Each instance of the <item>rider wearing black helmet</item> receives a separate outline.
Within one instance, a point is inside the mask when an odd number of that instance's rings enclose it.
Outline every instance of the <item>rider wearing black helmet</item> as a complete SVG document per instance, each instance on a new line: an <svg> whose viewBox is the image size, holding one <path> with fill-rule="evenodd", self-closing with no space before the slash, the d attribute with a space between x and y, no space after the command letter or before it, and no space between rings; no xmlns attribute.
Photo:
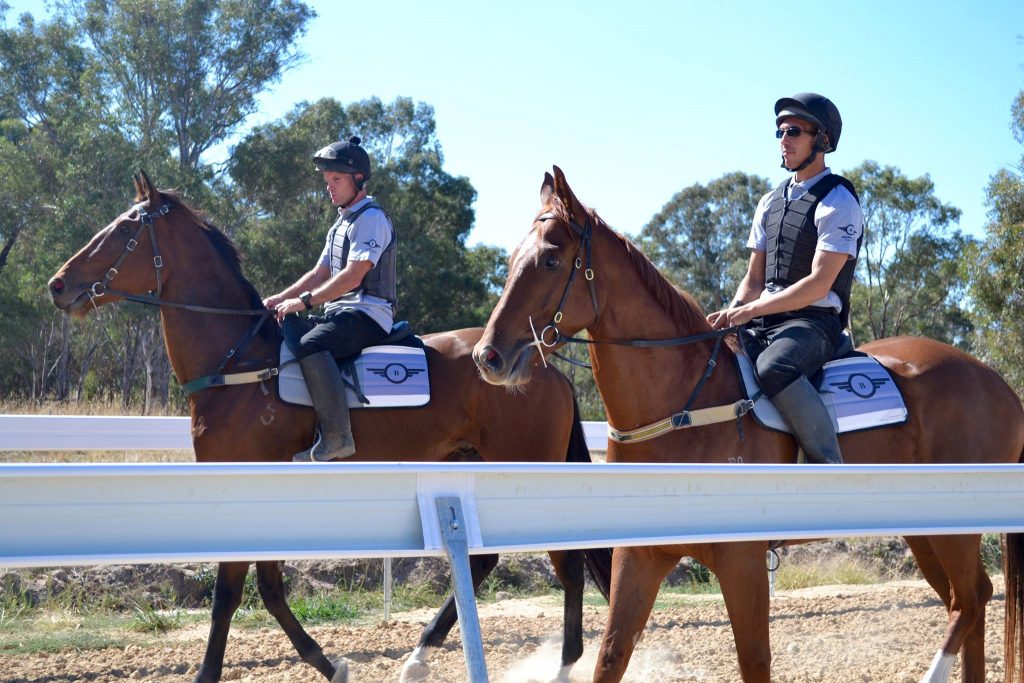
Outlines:
<svg viewBox="0 0 1024 683"><path fill-rule="evenodd" d="M761 387L793 431L809 462L842 463L832 418L809 379L833 356L848 320L851 288L862 236L863 219L855 189L848 180L832 173L825 165L824 155L836 150L843 126L839 111L829 99L814 93L802 93L776 101L776 137L780 140L782 167L794 174L759 201L747 246L752 250L747 271L729 308L708 315L708 321L716 328L747 324L761 344L754 364Z"/></svg>
<svg viewBox="0 0 1024 683"><path fill-rule="evenodd" d="M320 461L349 457L355 453L344 384L335 360L354 357L364 348L381 341L392 329L396 305L396 235L389 216L366 192L365 185L372 175L369 155L360 145L360 138L353 136L346 140L333 143L316 152L313 158L317 170L322 173L332 202L338 209L338 218L327 234L325 246L316 265L289 287L263 301L264 305L275 310L287 343L298 359L321 427L320 435L312 447L295 455L294 459ZM325 305L324 317L304 318L292 314L311 310L320 303Z"/></svg>

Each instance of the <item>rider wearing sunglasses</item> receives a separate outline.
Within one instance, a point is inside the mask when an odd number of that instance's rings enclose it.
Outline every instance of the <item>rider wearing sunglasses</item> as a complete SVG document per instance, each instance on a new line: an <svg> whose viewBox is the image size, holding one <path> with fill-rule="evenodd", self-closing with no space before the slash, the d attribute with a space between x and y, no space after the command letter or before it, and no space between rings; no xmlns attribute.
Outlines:
<svg viewBox="0 0 1024 683"><path fill-rule="evenodd" d="M862 236L863 218L855 189L848 180L830 172L823 155L836 151L843 125L838 109L828 98L814 93L802 93L776 101L774 110L783 168L794 174L758 203L747 245L751 250L748 269L729 308L709 314L708 320L716 329L747 324L745 338L763 392L773 403L798 439L808 462L842 463L833 419L809 379L834 355L842 340L842 331L849 321L850 293Z"/></svg>
<svg viewBox="0 0 1024 683"><path fill-rule="evenodd" d="M392 328L396 305L396 236L389 214L367 194L365 186L371 175L370 159L356 135L347 140L335 142L316 152L313 159L316 170L322 173L331 202L338 207L338 217L327 235L325 246L315 266L286 289L264 300L264 305L276 311L286 343L298 359L320 426L320 433L312 447L295 455L292 459L300 461L322 461L350 457L355 451L345 386L335 359L352 358L365 348L385 338ZM311 310L322 303L325 307L323 317L301 317L295 314Z"/></svg>

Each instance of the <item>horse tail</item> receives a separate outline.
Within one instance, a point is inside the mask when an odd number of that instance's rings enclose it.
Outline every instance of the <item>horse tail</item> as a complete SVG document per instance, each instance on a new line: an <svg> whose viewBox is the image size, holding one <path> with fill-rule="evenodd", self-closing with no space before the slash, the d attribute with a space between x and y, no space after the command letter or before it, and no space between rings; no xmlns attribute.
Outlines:
<svg viewBox="0 0 1024 683"><path fill-rule="evenodd" d="M1024 679L1024 581L1021 574L1024 563L1024 533L1005 533L1003 537L1003 568L1005 588L1004 670L1006 683L1021 683ZM1024 463L1024 449L1018 461Z"/></svg>
<svg viewBox="0 0 1024 683"><path fill-rule="evenodd" d="M589 548L584 550L584 560L591 577L604 597L608 601L610 593L612 549L608 548ZM573 394L573 417L572 426L565 462L590 463L592 459L586 441L578 404L574 389Z"/></svg>

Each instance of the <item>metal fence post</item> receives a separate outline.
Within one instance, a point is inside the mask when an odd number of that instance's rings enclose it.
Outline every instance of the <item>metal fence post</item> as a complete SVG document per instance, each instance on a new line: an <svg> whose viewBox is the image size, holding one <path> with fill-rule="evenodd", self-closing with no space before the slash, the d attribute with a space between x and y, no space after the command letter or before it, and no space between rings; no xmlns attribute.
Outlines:
<svg viewBox="0 0 1024 683"><path fill-rule="evenodd" d="M444 497L435 499L443 542L450 562L455 594L458 618L470 683L487 683L488 677L484 655L479 621L469 560L466 525L459 497Z"/></svg>

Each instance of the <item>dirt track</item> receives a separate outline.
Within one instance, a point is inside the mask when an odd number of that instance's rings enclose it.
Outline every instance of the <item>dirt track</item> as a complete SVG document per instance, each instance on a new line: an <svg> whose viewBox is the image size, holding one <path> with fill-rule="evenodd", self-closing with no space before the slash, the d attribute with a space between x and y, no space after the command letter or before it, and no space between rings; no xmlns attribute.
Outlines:
<svg viewBox="0 0 1024 683"><path fill-rule="evenodd" d="M945 609L923 581L906 581L883 585L831 587L779 593L772 603L773 680L779 683L834 682L917 683L937 650L946 625ZM656 611L631 663L626 681L683 681L729 683L739 680L730 628L721 600L695 598L692 605ZM202 656L206 628L167 635L165 647L69 652L54 655L0 656L0 682L67 683L74 681L189 681ZM557 669L562 611L557 597L531 600L507 600L480 608L490 678L498 683L543 680ZM399 615L399 620L386 626L360 628L342 627L315 627L309 630L331 656L348 653L352 683L396 681L403 661L416 642L423 624L431 614L425 610ZM229 642L224 680L279 683L324 681L315 670L301 662L279 629L235 630ZM994 580L998 592L989 607L986 642L988 681L1002 681L1002 579ZM606 608L586 608L584 657L573 672L572 681L589 681ZM433 682L454 682L466 679L457 631L447 646L432 659ZM952 680L960 681L958 667Z"/></svg>

